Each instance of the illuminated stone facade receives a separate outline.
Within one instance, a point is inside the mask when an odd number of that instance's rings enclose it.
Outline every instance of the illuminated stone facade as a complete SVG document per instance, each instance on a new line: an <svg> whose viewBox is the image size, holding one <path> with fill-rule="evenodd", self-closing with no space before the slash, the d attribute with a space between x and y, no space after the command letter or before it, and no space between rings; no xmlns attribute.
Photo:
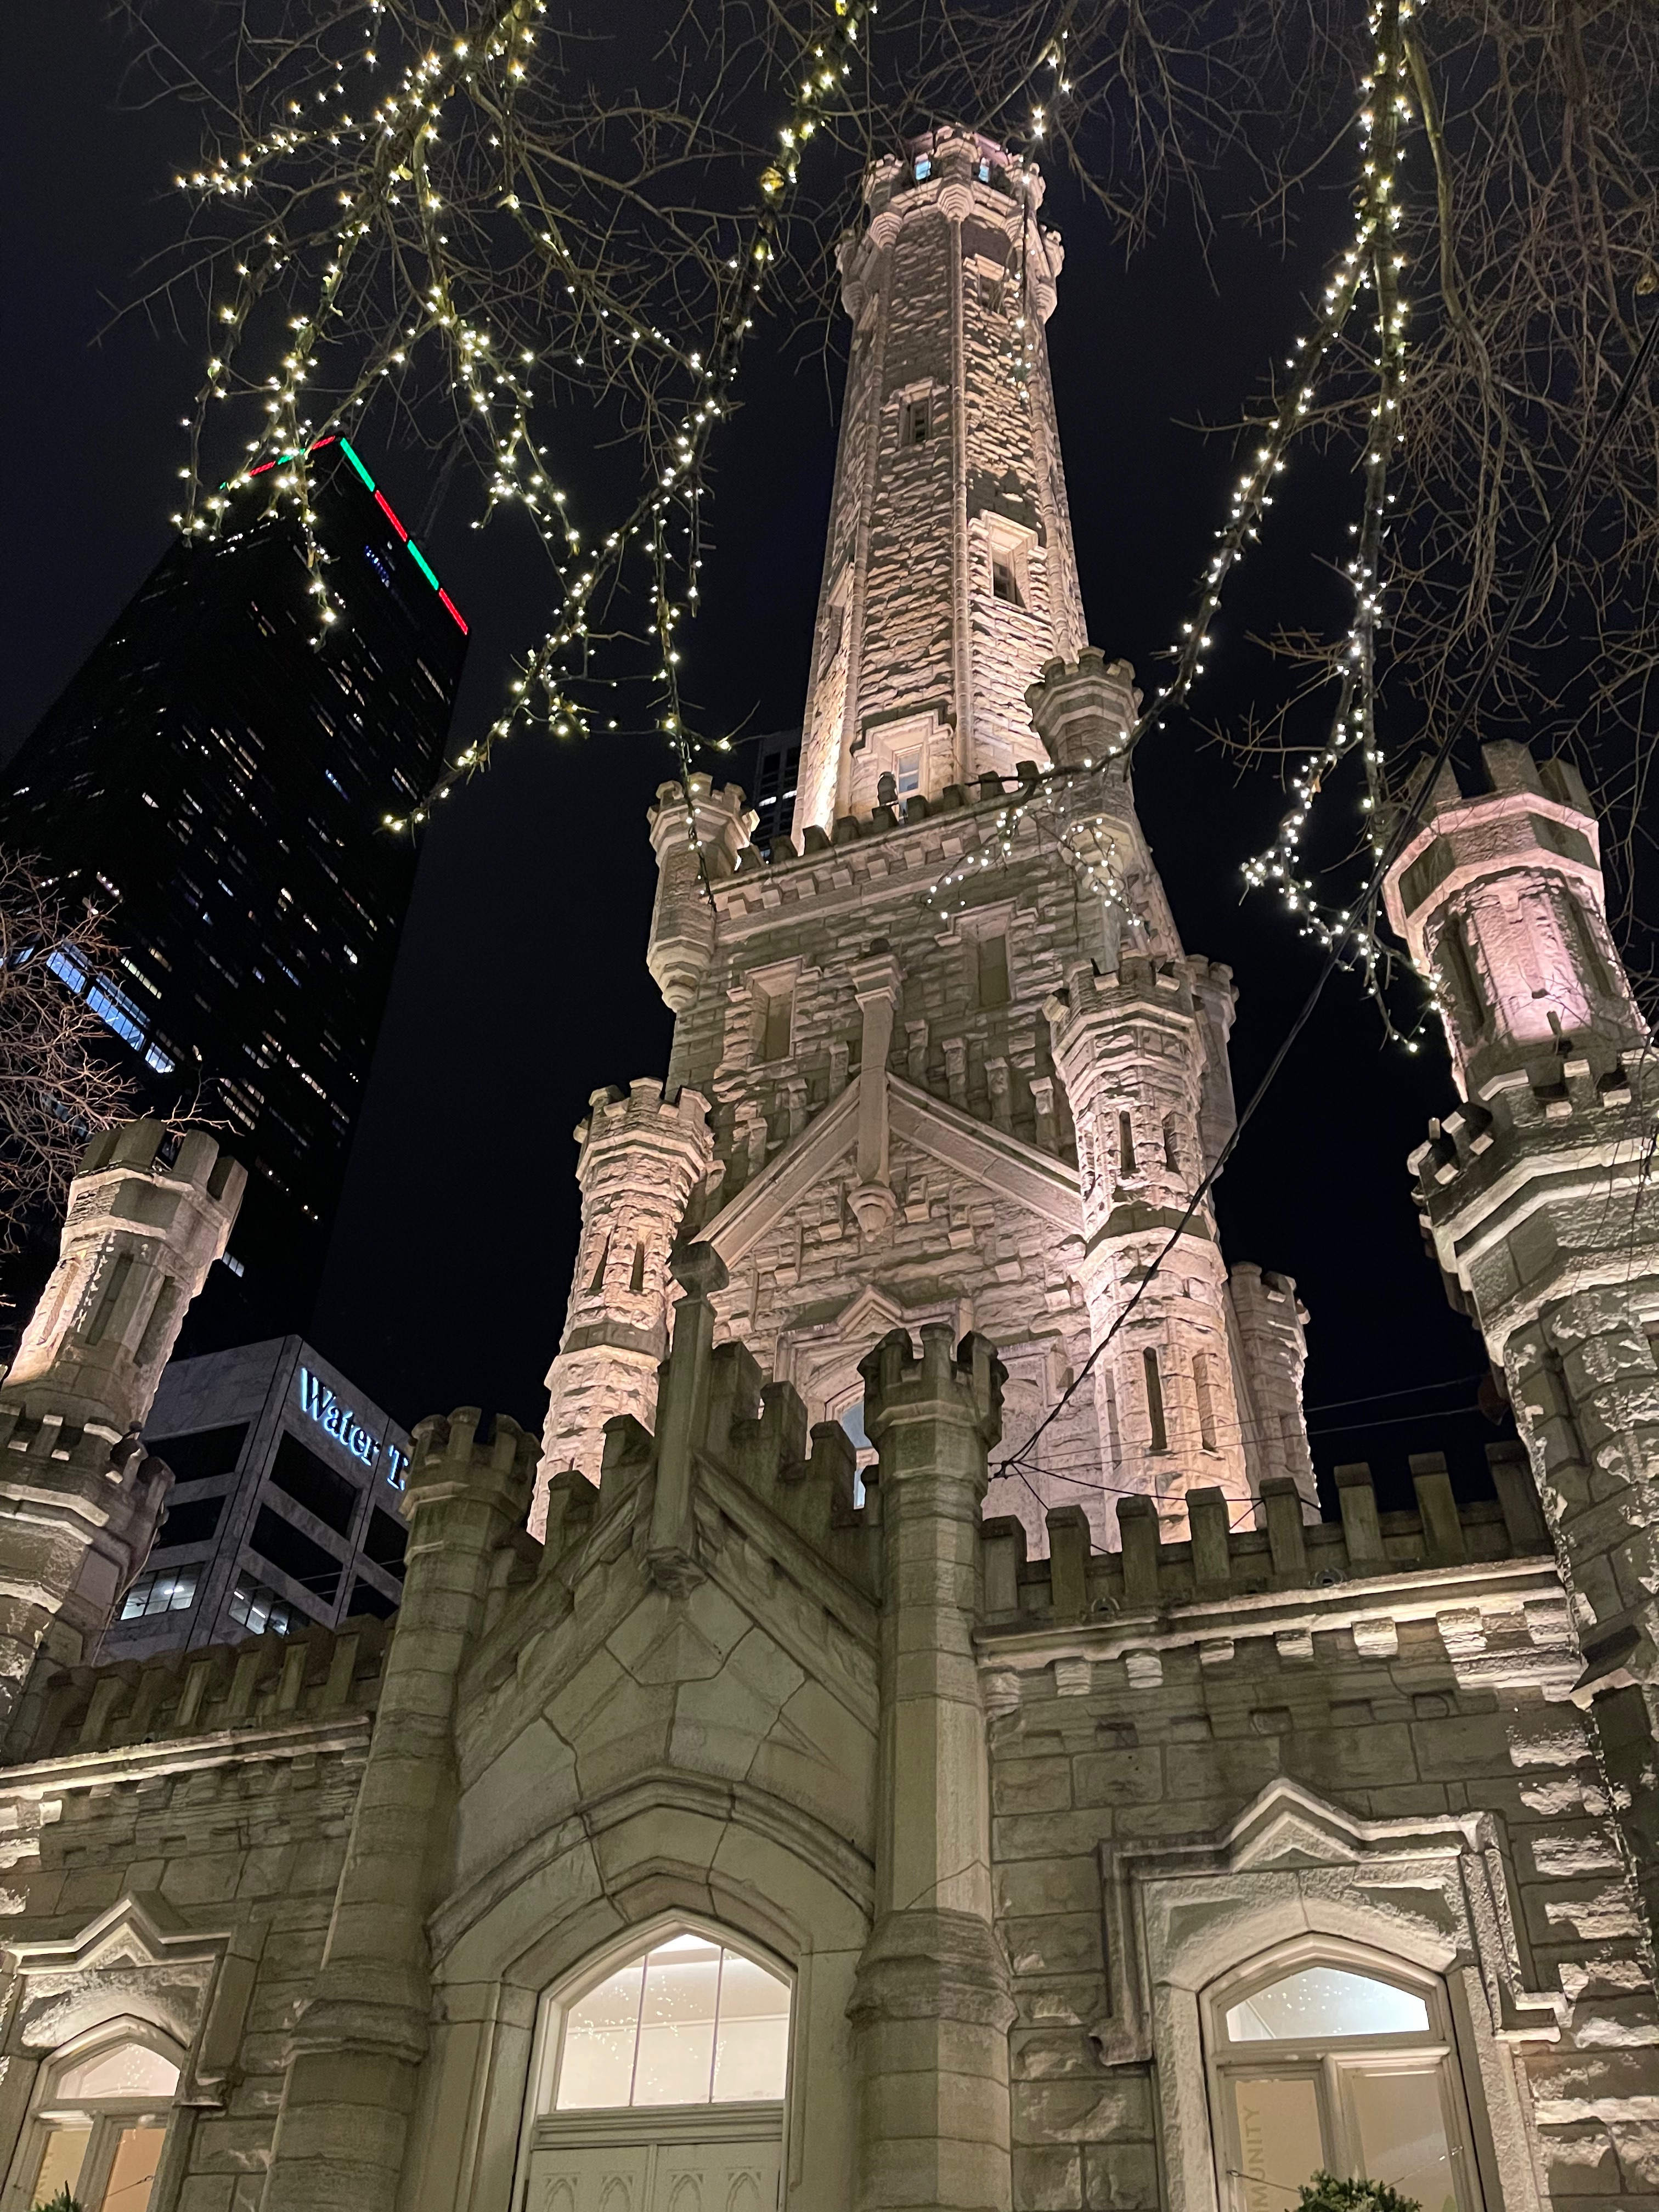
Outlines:
<svg viewBox="0 0 1659 2212"><path fill-rule="evenodd" d="M1190 1488L1215 1488L1247 1518L1264 1479L1289 1478L1314 1499L1300 1396L1304 1320L1291 1283L1245 1267L1231 1283L1206 1200L1124 1327L1113 1327L1233 1126L1227 1047L1236 995L1229 969L1183 950L1122 769L1060 776L1104 758L1138 711L1132 670L1086 647L1042 330L1056 299L1060 242L1036 222L1042 182L983 140L943 133L922 164L879 164L867 180L868 223L840 255L854 343L805 724L793 837L758 854L741 794L697 777L659 790L650 818L660 875L647 963L677 1019L666 1084L599 1094L580 1136L584 1228L564 1336L551 1370L543 1473L598 1472L605 1419L645 1413L672 1305L669 1249L697 1236L720 1253L731 1280L716 1302L720 1328L803 1398L811 1424L836 1420L860 1401L857 1361L884 1329L939 1322L991 1337L1008 1371L1005 1425L1014 1446L1063 1404L1030 1472L994 1480L991 1509L1023 1518L1035 1553L1050 1504L1080 1501L1101 1545L1115 1542L1114 1493L1146 1494L1177 1534ZM1088 1387L1066 1394L1093 1355Z"/></svg>
<svg viewBox="0 0 1659 2212"><path fill-rule="evenodd" d="M1650 1489L1658 1397L1648 1043L1603 923L1594 819L1582 789L1515 749L1488 749L1494 792L1441 787L1390 884L1391 911L1453 1024L1462 1103L1415 1157L1420 1195L1448 1278L1502 1358L1525 1444L1489 1448L1494 1497L1461 1507L1436 1455L1413 1462L1413 1509L1380 1512L1368 1469L1335 1469L1336 1517L1322 1521L1308 1482L1290 1285L1254 1267L1222 1274L1206 1217L1170 1262L1143 1332L1098 1362L1045 1467L1080 1483L1018 1492L994 1473L1096 1341L1128 1271L1226 1131L1226 972L1181 953L1130 805L1113 776L1060 781L1048 827L947 920L926 901L1002 816L1000 785L803 826L803 851L751 868L738 794L659 793L653 970L679 1001L668 1085L598 1095L580 1127L586 1212L569 1328L541 1449L511 1422L463 1407L416 1431L395 1622L100 1662L72 1621L79 1557L0 1520L0 1570L28 1584L39 1655L12 1711L0 1767L0 2212L64 2179L88 2212L1286 2212L1317 2165L1389 2182L1432 2212L1644 2212L1659 2203ZM1031 705L1049 760L1079 759L1128 710L1128 678L1081 647L1045 665ZM22 1409L6 1438L35 1518L55 1502L120 1492L109 1468ZM1067 791L1117 846L1125 912L1074 897L1053 851ZM52 1389L78 1407L109 1370L98 1331L59 1334ZM975 206L980 142L943 135L916 153ZM974 283L944 189L910 204ZM151 1260L206 1249L180 1194ZM1133 1395L1153 1352L1182 1378L1160 1401ZM153 1522L168 1478L151 1462L143 1509Z"/></svg>

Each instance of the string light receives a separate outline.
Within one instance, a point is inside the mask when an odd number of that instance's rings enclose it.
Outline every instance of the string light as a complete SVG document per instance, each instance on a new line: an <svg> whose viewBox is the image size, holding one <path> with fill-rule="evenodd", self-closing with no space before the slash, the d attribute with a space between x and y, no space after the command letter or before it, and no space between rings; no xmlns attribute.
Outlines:
<svg viewBox="0 0 1659 2212"><path fill-rule="evenodd" d="M244 471L212 495L199 483L200 440L213 402L234 396L231 370L258 306L293 256L276 225L237 261L238 289L218 310L222 325L191 421L188 500L175 521L189 535L211 534L223 522L230 495L247 487L261 453L278 443L301 456L270 496L293 503L300 519L319 635L343 612L330 594L303 456L319 435L352 421L383 379L396 380L427 341L441 343L459 409L489 440L490 472L478 527L508 503L529 516L553 559L562 592L556 619L514 668L507 702L481 738L463 750L413 811L384 818L396 830L417 823L522 722L542 720L556 736L588 734L593 715L570 687L587 675L590 611L619 574L631 547L651 562L660 726L677 750L684 782L696 747L679 702L681 628L697 611L704 467L714 434L727 414L743 347L779 253L781 220L791 199L804 147L837 109L874 0L832 0L802 54L802 75L773 155L757 175L755 204L719 287L710 340L689 349L579 268L545 205L510 187L514 104L525 80L544 0L508 0L470 36L411 60L392 92L353 103L348 65L336 63L312 105L291 99L278 126L179 182L198 197L244 199L271 169L328 147L357 151L313 301L290 322L280 368L262 385L266 434L248 442ZM601 359L648 357L686 378L690 397L651 423L648 483L624 520L587 546L530 422L534 348L507 345L454 295L443 195L429 164L445 101L465 89L486 94L499 120L489 142L504 151L501 212L517 226L529 249L586 315ZM349 392L320 423L306 414L303 390L325 342L339 332L356 252L399 209L417 225L428 276L414 317L373 346ZM684 518L684 557L677 555L669 527L676 514ZM373 37L354 68L374 70L380 61ZM371 0L372 31L386 27L380 0ZM574 365L586 365L579 334Z"/></svg>
<svg viewBox="0 0 1659 2212"><path fill-rule="evenodd" d="M1004 867L1013 857L1015 836L1028 817L1053 817L1056 851L1083 886L1109 906L1129 912L1126 892L1115 865L1117 844L1109 832L1114 817L1101 810L1079 814L1072 803L1076 794L1095 781L1096 763L1088 760L1079 768L1052 769L1021 783L1018 793L1003 805L981 842L929 888L926 896L943 920L951 921L973 903L973 887L988 869Z"/></svg>
<svg viewBox="0 0 1659 2212"><path fill-rule="evenodd" d="M1405 91L1408 63L1405 27L1411 0L1383 0L1369 20L1376 50L1374 75L1361 81L1365 100L1359 119L1362 184L1360 230L1377 307L1376 386L1367 430L1364 503L1355 554L1346 566L1355 602L1348 631L1337 653L1339 695L1328 740L1292 779L1291 802L1269 848L1243 867L1249 887L1277 889L1302 933L1338 955L1346 969L1361 974L1389 1037L1413 1050L1436 1006L1422 1006L1408 1031L1397 1027L1386 990L1398 966L1391 950L1379 942L1374 911L1359 915L1321 901L1302 853L1303 842L1318 797L1340 764L1357 755L1363 769L1363 841L1373 860L1383 850L1385 787L1376 713L1377 645L1386 618L1382 566L1388 526L1389 462L1401 437L1401 396L1407 376L1406 303L1399 280L1405 264L1394 237L1401 216L1397 185L1404 149L1402 128L1413 115Z"/></svg>

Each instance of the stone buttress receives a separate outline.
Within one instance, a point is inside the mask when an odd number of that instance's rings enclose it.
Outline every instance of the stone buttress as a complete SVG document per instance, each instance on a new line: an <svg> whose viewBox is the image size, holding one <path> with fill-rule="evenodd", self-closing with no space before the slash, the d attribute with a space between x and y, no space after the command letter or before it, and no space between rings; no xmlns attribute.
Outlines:
<svg viewBox="0 0 1659 2212"><path fill-rule="evenodd" d="M1487 789L1467 798L1447 769L1431 793L1425 823L1389 874L1389 915L1434 988L1462 1102L1411 1156L1425 1224L1454 1301L1473 1315L1504 1379L1557 1543L1585 1661L1575 1697L1590 1711L1652 1930L1659 1923L1659 1192L1651 1172L1659 1091L1651 1036L1607 927L1596 815L1577 770L1561 759L1536 763L1524 745L1504 742L1482 748Z"/></svg>

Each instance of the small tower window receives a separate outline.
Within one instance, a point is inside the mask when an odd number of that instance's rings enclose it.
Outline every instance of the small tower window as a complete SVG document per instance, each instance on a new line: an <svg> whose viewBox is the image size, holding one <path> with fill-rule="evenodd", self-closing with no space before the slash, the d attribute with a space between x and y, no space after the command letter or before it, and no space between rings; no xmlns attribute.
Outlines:
<svg viewBox="0 0 1659 2212"><path fill-rule="evenodd" d="M978 1005L981 1010L994 1010L1009 1005L1010 993L1007 938L1002 933L980 938L976 948L976 974Z"/></svg>
<svg viewBox="0 0 1659 2212"><path fill-rule="evenodd" d="M908 447L921 447L928 441L933 431L933 403L930 396L906 401L902 412L902 443Z"/></svg>
<svg viewBox="0 0 1659 2212"><path fill-rule="evenodd" d="M920 745L913 745L896 751L893 757L893 771L897 795L902 798L915 794L921 788L922 750Z"/></svg>
<svg viewBox="0 0 1659 2212"><path fill-rule="evenodd" d="M1212 1451L1217 1449L1216 1443L1213 1407L1207 1356L1200 1351L1194 1355L1193 1364L1194 1391L1199 1423L1200 1444L1204 1449Z"/></svg>
<svg viewBox="0 0 1659 2212"><path fill-rule="evenodd" d="M645 1290L646 1249L643 1242L635 1244L629 1283L630 1292L641 1293Z"/></svg>
<svg viewBox="0 0 1659 2212"><path fill-rule="evenodd" d="M1121 1176L1126 1178L1134 1176L1138 1171L1132 1119L1127 1110L1119 1113L1119 1155Z"/></svg>
<svg viewBox="0 0 1659 2212"><path fill-rule="evenodd" d="M1024 604L1012 553L997 550L993 555L993 592L995 598L1011 605L1023 607Z"/></svg>
<svg viewBox="0 0 1659 2212"><path fill-rule="evenodd" d="M763 1061L770 1062L788 1059L791 1049L793 1019L793 989L787 987L781 990L766 994L763 998L760 1056Z"/></svg>
<svg viewBox="0 0 1659 2212"><path fill-rule="evenodd" d="M1156 1351L1149 1348L1143 1352L1143 1366L1151 1433L1151 1450L1155 1453L1164 1453L1169 1449L1164 1399L1158 1359Z"/></svg>
<svg viewBox="0 0 1659 2212"><path fill-rule="evenodd" d="M600 1293L604 1288L611 1248L611 1238L607 1236L602 1243L597 1263L588 1285L589 1295Z"/></svg>
<svg viewBox="0 0 1659 2212"><path fill-rule="evenodd" d="M1165 1167L1172 1171L1179 1171L1181 1165L1176 1117L1172 1115L1165 1117L1163 1125Z"/></svg>

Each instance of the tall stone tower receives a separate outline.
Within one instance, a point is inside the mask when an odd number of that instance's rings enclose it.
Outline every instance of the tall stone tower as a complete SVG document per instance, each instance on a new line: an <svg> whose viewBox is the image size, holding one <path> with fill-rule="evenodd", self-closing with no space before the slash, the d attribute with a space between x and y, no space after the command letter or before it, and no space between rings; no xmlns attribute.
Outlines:
<svg viewBox="0 0 1659 2212"><path fill-rule="evenodd" d="M1233 1123L1227 1044L1236 998L1228 970L1183 950L1115 748L1138 710L1132 669L1086 646L1043 338L1061 264L1060 240L1039 226L1040 176L972 133L943 130L869 173L867 225L840 251L854 343L805 724L794 838L757 853L742 794L697 776L661 787L649 818L660 872L647 963L677 1019L667 1079L598 1094L580 1135L584 1232L549 1413L533 1529L541 1528L548 1481L571 1467L597 1477L604 1421L641 1410L668 1335L671 1246L702 1238L724 1263L718 1328L804 1399L812 1423L841 1422L862 1450L860 1358L888 1330L941 1325L990 1337L1006 1365L1005 1446L1018 1447L1093 1362L1024 1472L993 1480L988 1510L1020 1516L1034 1548L1047 1548L1046 1512L1080 1505L1099 1544L1116 1540L1115 1497L1139 1493L1179 1525L1190 1488L1218 1488L1234 1520L1248 1519L1264 1479L1288 1480L1311 1506L1314 1482L1299 1405L1305 1318L1287 1279L1222 1263L1211 1208L1201 1205L1125 1326L1111 1332Z"/></svg>
<svg viewBox="0 0 1659 2212"><path fill-rule="evenodd" d="M1472 1315L1504 1374L1556 1542L1586 1666L1573 1696L1595 1714L1613 1799L1653 1931L1659 1931L1659 1798L1652 1753L1659 1721L1659 1198L1652 1166L1659 1090L1652 1038L1607 930L1596 817L1577 771L1561 759L1536 763L1524 745L1501 742L1483 748L1487 789L1466 798L1449 768L1432 791L1426 822L1391 870L1386 889L1389 918L1435 988L1462 1101L1411 1157L1421 1207L1453 1301Z"/></svg>

